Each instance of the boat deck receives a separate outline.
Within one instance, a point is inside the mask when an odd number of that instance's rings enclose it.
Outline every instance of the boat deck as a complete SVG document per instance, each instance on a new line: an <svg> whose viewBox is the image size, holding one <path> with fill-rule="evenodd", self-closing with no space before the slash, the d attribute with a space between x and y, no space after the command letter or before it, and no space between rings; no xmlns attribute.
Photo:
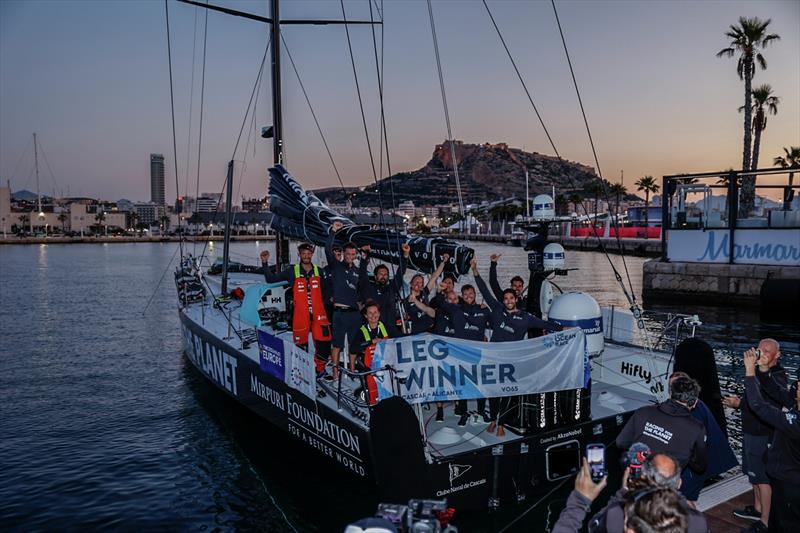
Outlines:
<svg viewBox="0 0 800 533"><path fill-rule="evenodd" d="M711 531L718 533L738 532L742 529L748 527L752 522L733 516L733 510L752 504L752 496L751 487L745 475L740 475L722 480L704 489L701 493L697 503L698 509L704 513Z"/></svg>

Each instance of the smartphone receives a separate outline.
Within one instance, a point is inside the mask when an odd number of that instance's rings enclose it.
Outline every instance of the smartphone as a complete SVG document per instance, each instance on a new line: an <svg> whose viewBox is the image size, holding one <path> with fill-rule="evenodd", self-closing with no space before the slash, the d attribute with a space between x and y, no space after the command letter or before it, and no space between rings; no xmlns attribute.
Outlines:
<svg viewBox="0 0 800 533"><path fill-rule="evenodd" d="M590 470L592 482L599 483L607 474L605 466L605 446L600 443L596 443L587 445L586 452L587 460Z"/></svg>

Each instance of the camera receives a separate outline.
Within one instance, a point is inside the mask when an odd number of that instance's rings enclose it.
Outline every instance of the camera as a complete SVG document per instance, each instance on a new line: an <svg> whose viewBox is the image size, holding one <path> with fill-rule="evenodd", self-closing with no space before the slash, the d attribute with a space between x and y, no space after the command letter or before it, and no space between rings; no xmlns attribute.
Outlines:
<svg viewBox="0 0 800 533"><path fill-rule="evenodd" d="M755 352L756 359L760 359L762 355L762 351L760 349L756 349Z"/></svg>
<svg viewBox="0 0 800 533"><path fill-rule="evenodd" d="M378 505L374 518L362 519L347 526L344 533L360 533L367 530L406 533L457 533L457 528L448 523L455 512L453 508L448 508L446 499L439 500L419 499L410 499L407 505L382 503Z"/></svg>
<svg viewBox="0 0 800 533"><path fill-rule="evenodd" d="M625 461L626 461L629 474L629 479L633 480L641 477L642 466L651 452L650 448L645 444L637 442L631 446L625 456Z"/></svg>

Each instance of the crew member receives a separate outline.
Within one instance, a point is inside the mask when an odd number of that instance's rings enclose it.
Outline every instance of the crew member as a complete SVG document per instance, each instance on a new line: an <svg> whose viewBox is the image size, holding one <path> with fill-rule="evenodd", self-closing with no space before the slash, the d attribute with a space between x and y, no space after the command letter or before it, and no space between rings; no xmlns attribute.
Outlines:
<svg viewBox="0 0 800 533"><path fill-rule="evenodd" d="M734 396L723 397L723 404L728 407L741 408L742 444L742 469L753 486L754 504L734 511L735 516L756 522L760 521L764 525L769 524L771 489L764 459L773 429L756 415L748 403L746 389L744 399ZM788 376L779 363L780 354L780 345L776 340L767 338L760 341L758 347L761 355L758 359L756 377L764 399L775 408L790 407L793 403L792 398L788 397L787 390Z"/></svg>
<svg viewBox="0 0 800 533"><path fill-rule="evenodd" d="M433 317L429 315L415 304L414 300L424 303L428 302L428 295L435 290L438 277L442 272L449 258L449 254L443 254L442 261L438 266L435 272L431 275L426 285L424 281L424 277L420 274L416 274L411 278L410 285L410 293L405 304L406 317L410 324L409 331L410 334L417 334L431 331L434 325Z"/></svg>
<svg viewBox="0 0 800 533"><path fill-rule="evenodd" d="M498 281L497 268L498 261L503 254L491 254L490 260L489 284L496 299L502 300L504 289L502 289ZM524 294L525 289L523 277L516 275L510 279L510 286L516 295L518 308L523 309L527 309L527 298Z"/></svg>
<svg viewBox="0 0 800 533"><path fill-rule="evenodd" d="M530 328L539 328L551 331L560 331L564 328L560 324L543 320L517 307L517 293L512 289L506 289L503 293L503 300L502 304L495 298L483 280L477 268L477 261L474 257L470 263L476 283L487 304L491 308L490 320L492 328L491 342L501 342L523 340ZM508 417L512 402L510 397L490 398L490 416L492 420L486 431L493 432L496 428L498 437L505 437L504 424Z"/></svg>
<svg viewBox="0 0 800 533"><path fill-rule="evenodd" d="M274 272L268 265L270 253L265 250L261 252L260 257L265 278L268 283L286 282L290 284L293 304L292 317L293 343L307 351L310 332L315 346L315 366L318 374L323 373L330 354L331 328L324 304L323 285L319 267L312 263L314 246L308 243L301 243L298 247L299 263L292 265L280 272Z"/></svg>
<svg viewBox="0 0 800 533"><path fill-rule="evenodd" d="M697 402L700 388L696 381L688 377L675 377L670 388L670 399L656 405L641 407L634 412L616 439L616 445L621 450L626 450L635 442L646 444L655 453L668 453L680 462L682 470L687 466L697 473L703 473L707 467L706 433L702 423L690 415Z"/></svg>
<svg viewBox="0 0 800 533"><path fill-rule="evenodd" d="M490 323L490 309L485 305L476 304L476 291L472 285L466 284L461 289L461 300L458 304L448 301L443 307L449 314L455 331L453 336L458 339L478 341L486 341L485 333ZM454 413L460 416L458 426L465 426L468 419L467 400L457 400ZM477 403L477 411L488 424L491 420L485 409L486 405L486 398L478 398Z"/></svg>
<svg viewBox="0 0 800 533"><path fill-rule="evenodd" d="M354 372L355 366L354 340L350 336L361 324L361 317L359 311L359 296L358 292L359 276L359 270L354 263L357 253L356 245L350 242L343 246L343 259L338 261L333 250L333 242L336 234L344 225L339 221L332 223L331 232L325 247L326 258L331 269L331 283L333 288L334 314L332 333L332 352L333 367L331 379L339 379L339 364L341 352L344 348L346 339L351 350L349 361L349 370Z"/></svg>
<svg viewBox="0 0 800 533"><path fill-rule="evenodd" d="M398 327L398 313L396 308L399 301L406 269L406 263L410 254L410 246L404 242L401 247L403 254L393 280L389 281L389 268L384 264L377 265L373 270L374 280L370 280L367 274L367 267L370 249L368 245L361 250L366 249L366 257L360 262L359 279L359 291L362 301L373 300L379 305L384 322Z"/></svg>
<svg viewBox="0 0 800 533"><path fill-rule="evenodd" d="M369 371L371 367L373 354L376 346L379 341L395 336L396 330L391 324L385 325L381 320L380 306L374 301L368 300L362 310L365 323L352 333L352 338L357 339L360 360L363 361L363 371ZM367 374L362 381L369 405L376 404L378 395L377 384L373 374Z"/></svg>
<svg viewBox="0 0 800 533"><path fill-rule="evenodd" d="M759 384L757 365L760 364L755 350L751 349L744 354L746 398L747 404L758 417L774 429L766 457L766 470L771 482L771 507L768 526L770 531L792 531L800 522L800 387L796 382L793 387L793 405L786 411L774 406L764 395L764 390Z"/></svg>

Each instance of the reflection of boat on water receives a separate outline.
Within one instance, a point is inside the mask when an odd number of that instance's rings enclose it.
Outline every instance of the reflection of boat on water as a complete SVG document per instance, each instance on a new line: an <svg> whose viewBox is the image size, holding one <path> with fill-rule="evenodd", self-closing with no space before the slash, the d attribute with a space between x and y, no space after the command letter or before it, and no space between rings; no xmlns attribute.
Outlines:
<svg viewBox="0 0 800 533"><path fill-rule="evenodd" d="M579 347L578 358L568 371L582 385L567 390L522 388L507 392L520 398L510 409L509 435L502 439L486 430L487 425L476 412L463 427L451 416L440 423L405 393L414 379L394 365L368 369L331 383L316 378L312 354L294 345L284 286L265 283L261 273L231 267L227 258L230 239L233 161L228 166L225 241L222 269L205 272L201 258L183 257L175 276L180 305L179 312L186 353L193 365L218 389L303 444L306 453L316 453L359 478L377 484L385 501L406 501L411 497L447 497L451 505L461 508L485 508L518 501L551 487L576 471L584 448L589 442L612 442L632 411L662 396L672 354L635 345L633 331L643 323L631 313L601 309L590 297L577 292L551 298L549 276L559 268L545 268L543 254L546 237L532 245L529 289L546 297L529 299L529 310L549 313L549 318L580 329L512 343L480 343L496 357L512 344L555 350L551 362L558 363L559 346ZM345 222L344 235L360 244L370 243L380 259L393 263L399 256L399 243L412 244L411 268L430 273L445 253L452 254L450 269L463 275L473 253L468 248L440 239L409 239L402 234L360 227L304 191L281 165L283 141L280 125L280 75L273 76L273 107L276 123L268 132L274 140L276 166L270 170L271 209L277 216L276 229L287 235L321 244L333 221ZM433 349L430 335L410 338L422 348L414 357L423 357L425 349L432 359L445 360L439 367L440 390L443 366L457 362ZM273 70L280 71L278 1L272 0L273 19L256 18L270 23L272 30ZM363 398L361 381L374 378L395 394L378 401ZM497 380L467 365L461 372L460 385ZM288 246L279 234L276 254L281 265L288 263ZM423 379L418 376L416 386L424 387Z"/></svg>

